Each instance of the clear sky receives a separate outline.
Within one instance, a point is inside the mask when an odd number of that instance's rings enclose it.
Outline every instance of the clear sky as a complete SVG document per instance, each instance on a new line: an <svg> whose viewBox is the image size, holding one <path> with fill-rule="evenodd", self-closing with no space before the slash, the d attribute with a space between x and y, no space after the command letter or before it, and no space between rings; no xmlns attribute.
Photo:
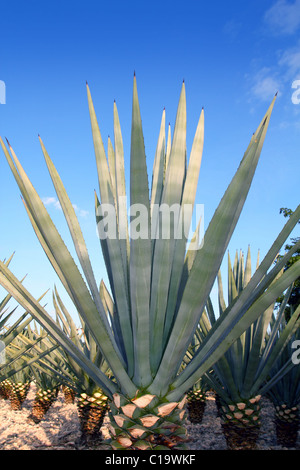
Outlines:
<svg viewBox="0 0 300 470"><path fill-rule="evenodd" d="M249 243L254 257L259 248L263 257L286 220L279 213L280 206L295 209L299 201L300 104L296 86L300 76L300 0L202 1L101 1L12 1L1 3L0 54L0 80L5 83L6 100L0 98L0 136L7 137L41 197L46 201L49 212L72 252L71 243L62 212L57 208L55 194L42 154L38 138L39 133L59 172L77 212L89 250L97 280L106 279L94 217L94 188L98 191L96 169L86 96L85 81L89 83L104 143L113 133L113 100L117 103L123 134L128 180L133 72L136 72L149 172L151 174L162 110L166 107L166 118L173 128L182 80L186 83L188 128L187 147L189 152L202 106L205 112L205 138L197 201L205 206L205 222L206 227L241 159L251 137L277 91L278 95L260 160L249 195L229 247L232 257L237 248L246 251ZM28 272L24 285L37 297L56 282L63 298L67 301L54 272L36 238L20 198L19 190L1 150L0 155L0 215L1 219L0 258L4 259L16 250L11 269L20 278ZM52 301L49 293L46 298L48 311L52 312Z"/></svg>

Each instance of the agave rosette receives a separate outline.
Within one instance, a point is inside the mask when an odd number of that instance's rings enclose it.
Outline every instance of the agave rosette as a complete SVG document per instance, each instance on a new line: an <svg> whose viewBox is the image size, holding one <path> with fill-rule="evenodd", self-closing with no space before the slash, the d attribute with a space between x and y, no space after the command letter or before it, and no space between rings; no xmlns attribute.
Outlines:
<svg viewBox="0 0 300 470"><path fill-rule="evenodd" d="M115 236L102 237L101 245L110 285L98 288L85 242L71 201L41 139L43 154L72 237L83 275L79 270L11 146L0 141L6 157L21 192L28 215L38 238L83 321L90 330L113 374L113 380L93 364L60 329L47 313L4 265L0 263L0 282L43 326L66 350L111 399L112 447L117 448L175 448L186 435L180 423L184 415L183 396L257 317L257 311L241 316L235 308L212 331L190 363L181 371L181 363L192 339L249 190L261 152L275 98L253 136L236 172L210 222L200 249L196 250L189 245L187 236L176 237L180 222L161 218L152 204L170 207L179 204L181 216L191 217L185 207L194 207L203 148L204 112L201 112L188 162L186 152L186 107L185 84L182 85L172 142L165 135L165 111L163 112L153 170L152 185L149 189L143 134L136 81L134 76L130 162L130 207L138 204L145 208L148 222L145 237L131 237L127 215L123 143L117 107L114 102L114 146L109 142L107 157L104 147L88 85L87 92L99 183L100 196L95 195L96 219L99 228L103 230L104 208L114 207L116 224ZM275 278L278 267L266 276L267 269L299 218L300 206L286 224L258 269L253 284L268 286ZM265 308L299 275L300 267L297 263L272 284L271 296L264 295L262 290L261 302ZM151 237L152 233L159 234L169 228L170 237Z"/></svg>

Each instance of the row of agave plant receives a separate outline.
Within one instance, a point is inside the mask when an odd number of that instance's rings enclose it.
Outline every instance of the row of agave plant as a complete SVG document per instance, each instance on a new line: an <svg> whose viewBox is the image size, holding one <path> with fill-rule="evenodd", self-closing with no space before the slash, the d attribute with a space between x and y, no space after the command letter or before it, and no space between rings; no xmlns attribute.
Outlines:
<svg viewBox="0 0 300 470"><path fill-rule="evenodd" d="M300 371L294 348L299 345L299 328L300 298L289 319L285 316L293 285L286 290L282 303L273 302L260 316L236 341L193 388L189 394L188 406L191 422L201 422L206 403L206 390L213 389L216 395L216 402L223 429L229 448L254 448L260 431L261 411L261 399L264 395L275 405L275 425L278 443L288 447L295 447L299 427ZM236 252L233 268L228 255L228 306L224 301L221 272L218 273L219 309L220 316L227 314L233 306L237 298L246 287L251 279L251 259L249 247L245 266L243 253ZM211 301L209 300L200 321L193 341L184 360L187 364L203 340L217 321L216 315Z"/></svg>
<svg viewBox="0 0 300 470"><path fill-rule="evenodd" d="M293 448L297 441L299 422L298 408L300 399L299 367L290 367L294 341L299 340L299 329L295 329L295 320L299 313L299 305L287 322L285 316L286 306L293 286L289 287L277 312L274 305L267 309L262 315L233 345L208 373L203 376L187 394L187 408L189 420L193 423L201 423L206 403L206 391L214 390L219 414L229 449L255 448L260 429L260 398L266 395L276 407L275 420L278 444ZM12 410L20 410L33 380L38 387L29 419L38 424L56 399L61 385L67 403L74 403L76 397L82 434L82 441L93 445L103 438L100 429L109 407L109 400L90 377L41 329L32 329L30 325L32 318L24 313L12 327L6 329L0 336L6 345L6 362L0 368L0 397L10 400ZM107 365L88 330L83 328L78 329L55 289L53 299L58 323L65 332L87 356L105 372L109 374ZM245 267L243 254L236 254L233 269L228 256L228 297L230 305L250 280L251 267L250 246ZM192 342L181 367L189 362L216 319L211 301L209 301L202 316ZM220 315L224 314L226 307L223 295L222 278L218 272ZM3 315L2 311L10 298L8 294L0 304L0 320ZM0 322L3 329L13 310Z"/></svg>
<svg viewBox="0 0 300 470"><path fill-rule="evenodd" d="M42 328L39 328L27 311L10 327L4 327L12 311L1 320L2 330L0 336L5 345L5 360L0 367L0 397L10 401L12 410L21 410L32 383L36 385L36 393L31 412L28 418L29 422L39 423L43 418L56 399L61 388L66 403L74 403L76 398L83 440L97 437L107 408L108 397L103 394L99 388L85 373L82 369L78 369L66 355L64 351ZM80 333L79 329L75 329L76 343L81 345L87 355L94 357L95 350L84 334ZM5 314L0 312L0 318ZM75 336L70 336L73 340Z"/></svg>
<svg viewBox="0 0 300 470"><path fill-rule="evenodd" d="M76 264L10 144L0 140L7 161L21 192L25 208L38 239L71 300L82 323L82 335L78 336L72 320L56 290L53 297L57 320L53 319L10 270L7 263L0 262L0 283L13 298L37 321L66 357L58 375L67 383L66 377L83 375L107 398L111 449L184 449L187 438L185 423L187 398L199 383L207 383L217 391L220 414L228 427L232 422L237 428L258 422L259 396L295 368L290 356L285 352L299 325L299 308L285 326L282 311L274 313L274 303L300 275L300 260L285 271L286 263L300 247L299 241L274 264L275 258L299 220L300 205L291 215L264 258L251 277L248 260L244 273L239 260L238 283L232 274L229 302L227 308L222 295L220 267L249 191L259 159L276 96L251 139L243 157L205 232L204 240L200 242L196 231L191 245L185 232L178 236L180 220L191 223L192 215L186 208L194 207L202 156L204 136L204 110L201 111L189 159L186 147L186 107L185 84L182 84L173 136L170 130L166 139L165 114L163 110L150 187L148 177L141 117L135 76L133 92L130 162L130 207L138 204L147 210L147 228L141 237L132 237L127 218L126 186L123 142L117 107L114 102L114 146L109 139L107 157L88 85L87 93L99 184L100 197L95 193L96 222L101 234L105 232L105 211L108 206L114 208L116 228L115 234L99 237L110 286L96 281L84 238L73 206L61 179L40 137L42 151L72 238L81 269ZM210 293L217 277L219 282L220 315L216 318L210 300ZM180 217L166 220L153 207L180 206ZM44 360L42 367L56 369ZM160 236L167 227L169 237ZM40 356L30 358L40 364ZM89 403L84 391L83 402ZM280 369L272 375L273 366ZM286 359L279 365L279 357Z"/></svg>

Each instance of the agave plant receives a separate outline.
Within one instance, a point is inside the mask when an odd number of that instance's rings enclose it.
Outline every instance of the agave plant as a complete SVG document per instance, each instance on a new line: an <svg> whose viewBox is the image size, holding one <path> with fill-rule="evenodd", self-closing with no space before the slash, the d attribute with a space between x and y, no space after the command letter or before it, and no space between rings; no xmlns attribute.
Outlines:
<svg viewBox="0 0 300 470"><path fill-rule="evenodd" d="M37 388L31 414L28 419L38 424L44 417L44 416L56 399L61 385L68 389L74 391L70 388L74 385L74 378L73 371L70 365L67 361L64 351L60 349L58 344L42 330L38 333L36 328L34 332L29 326L26 331L20 336L20 340L24 342L27 346L19 354L22 358L22 362L19 366L19 370L27 367L31 370L34 382Z"/></svg>
<svg viewBox="0 0 300 470"><path fill-rule="evenodd" d="M62 390L64 397L66 405L67 404L74 404L75 402L75 393L74 389L69 386L63 385L62 386Z"/></svg>
<svg viewBox="0 0 300 470"><path fill-rule="evenodd" d="M19 336L24 330L27 326L32 320L32 316L28 316L28 312L23 313L14 323L12 326L7 326L7 322L16 309L16 307L11 311L4 317L0 323L0 327L1 331L0 338L1 344L4 345L5 351L5 356L0 362L0 398L9 399L12 386L10 379L7 375L7 370L10 366L13 359L14 362L20 355L19 351L14 358L10 357L9 353L13 343ZM8 294L2 302L2 305L5 304L8 299L9 295ZM24 352L25 350L21 351Z"/></svg>
<svg viewBox="0 0 300 470"><path fill-rule="evenodd" d="M10 398L12 410L20 410L29 390L31 381L35 379L32 373L31 365L36 361L41 360L47 354L51 353L51 349L45 352L38 347L38 343L42 343L46 336L40 336L33 339L28 339L28 334L29 322L33 319L30 317L18 326L19 319L16 323L8 332L10 334L6 336L6 362L0 366L0 381L3 385L4 390L6 394L5 398ZM32 353L35 348L39 348L38 355ZM15 332L19 330L17 337ZM54 350L59 346L55 345Z"/></svg>
<svg viewBox="0 0 300 470"><path fill-rule="evenodd" d="M229 448L254 448L259 434L260 426L260 397L283 376L292 365L291 356L287 357L275 374L271 372L275 363L282 354L289 339L300 326L300 309L296 310L285 328L281 328L284 312L292 287L291 285L285 295L284 300L275 318L274 308L275 300L266 310L262 310L258 318L232 345L214 366L212 371L205 376L208 382L217 394L217 402L224 432ZM243 254L236 255L233 267L228 253L228 305L227 307L223 296L223 287L220 271L218 276L220 317L225 316L232 309L251 279L251 257L249 245L247 258L245 266ZM208 303L207 308L200 321L199 330L199 336L205 337L217 320L211 303ZM260 308L260 298L257 299L253 291L251 308ZM283 274L279 272L278 279ZM266 291L272 288L272 283ZM271 323L272 321L272 329L270 333Z"/></svg>
<svg viewBox="0 0 300 470"><path fill-rule="evenodd" d="M288 320L290 313L291 308L294 310L300 303L300 276L294 281L293 288L288 303L286 307L286 317ZM288 269L294 262L300 259L300 250L299 248L288 261L284 269ZM280 213L284 213L283 214L285 218L289 217L294 212L290 209L286 208L280 208ZM289 243L285 246L285 250L288 250L291 246L299 241L300 237L294 237L296 238L291 238ZM277 299L279 306L282 300L282 296ZM279 257L280 259L280 254Z"/></svg>
<svg viewBox="0 0 300 470"><path fill-rule="evenodd" d="M10 401L11 409L15 411L20 411L27 396L29 391L32 380L32 376L31 372L29 368L25 368L18 372L13 375L10 379L11 386L10 395Z"/></svg>
<svg viewBox="0 0 300 470"><path fill-rule="evenodd" d="M37 386L38 387L32 407L31 413L28 418L35 423L39 423L44 417L47 412L56 399L58 394L59 390L60 383L58 377L49 375L48 373L43 371L39 366L32 365L31 370Z"/></svg>
<svg viewBox="0 0 300 470"><path fill-rule="evenodd" d="M73 388L66 385L64 391L65 395L71 394L71 399L77 397L77 405L83 441L91 443L98 439L103 439L100 431L108 406L108 398L99 386L71 356L66 353L66 359L74 377L73 382ZM61 328L65 333L91 362L105 374L110 375L108 365L103 356L99 347L95 341L89 330L81 319L81 328L77 328L72 317L69 313L55 287L53 294L53 301L57 317L57 322L61 324Z"/></svg>
<svg viewBox="0 0 300 470"><path fill-rule="evenodd" d="M59 345L53 345L53 341L49 341L46 333L42 330L38 331L37 325L34 330L29 325L26 331L28 337L29 343L34 346L27 352L27 356L32 357L35 353L38 357L35 362L31 362L29 367L31 371L35 384L37 388L29 420L31 420L35 423L39 423L47 412L55 400L56 400L61 383L58 374L51 374L46 370L44 370L41 364L41 357L45 361L52 361L57 368L59 367L59 361L56 360L56 350ZM25 354L22 358L25 359Z"/></svg>
<svg viewBox="0 0 300 470"><path fill-rule="evenodd" d="M204 374L188 391L186 395L187 401L186 405L187 409L188 418L191 423L196 424L201 424L206 406L207 392L211 390L211 385L206 382ZM191 343L188 349L184 358L181 367L182 371L191 360L199 347L201 343L202 337L202 329L198 326Z"/></svg>
<svg viewBox="0 0 300 470"><path fill-rule="evenodd" d="M127 217L123 143L117 107L114 102L114 146L109 142L107 158L88 85L87 92L101 198L95 195L97 224L110 287L105 289L105 303L101 297L83 236L74 209L60 178L40 137L43 154L70 231L82 270L79 270L11 146L0 140L6 158L22 194L25 207L36 234L67 292L102 353L113 375L109 377L93 364L60 329L42 307L18 281L8 268L0 262L0 283L22 304L86 371L110 399L110 419L111 445L113 449L168 449L181 447L188 437L184 426L185 408L185 394L224 353L229 347L260 315L260 311L251 309L243 316L236 307L220 321L200 347L190 363L181 372L181 364L198 324L230 239L249 191L261 151L274 103L275 97L253 136L236 172L210 222L200 249L196 250L189 243L187 232L182 229L182 219L190 227L194 205L203 148L204 114L202 109L188 162L186 151L186 107L185 84L182 85L172 142L165 142L165 109L163 112L150 190L148 178L141 118L136 81L134 76L130 160L130 226ZM300 207L295 211L274 243L252 282L261 293L260 303L264 311L282 291L299 275L300 266L298 262L272 284L281 267L280 263L266 276L266 270L299 218ZM138 207L143 214L143 227L139 236L131 236L141 221L132 210ZM112 207L115 230L105 231L106 214ZM161 209L175 207L179 207L179 217L164 217ZM271 284L267 296L262 292ZM244 301L241 294L236 306Z"/></svg>
<svg viewBox="0 0 300 470"><path fill-rule="evenodd" d="M191 423L196 424L201 424L203 417L206 405L206 398L207 392L212 388L208 384L205 378L201 377L197 383L192 387L192 389L187 392L187 406L188 416Z"/></svg>
<svg viewBox="0 0 300 470"><path fill-rule="evenodd" d="M278 444L287 447L295 447L297 442L299 426L300 385L300 374L299 361L298 357L293 358L297 352L294 347L299 345L300 337L300 329L298 328L289 341L283 352L276 361L271 371L270 376L277 376L283 366L292 358L294 365L281 379L275 382L273 386L269 388L266 394L273 404L275 408L275 424L277 440ZM283 320L283 325L285 324L285 320Z"/></svg>

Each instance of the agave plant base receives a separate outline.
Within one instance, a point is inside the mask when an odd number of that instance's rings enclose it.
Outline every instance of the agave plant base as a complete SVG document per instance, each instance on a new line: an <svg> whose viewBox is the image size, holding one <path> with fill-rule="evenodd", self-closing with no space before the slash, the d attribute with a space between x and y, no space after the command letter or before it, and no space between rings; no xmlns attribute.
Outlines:
<svg viewBox="0 0 300 470"><path fill-rule="evenodd" d="M67 386L63 386L62 389L64 395L65 403L68 404L74 404L75 400L75 395L76 395L74 390Z"/></svg>
<svg viewBox="0 0 300 470"><path fill-rule="evenodd" d="M11 384L11 383L7 378L0 383L0 398L2 398L6 400L10 398Z"/></svg>
<svg viewBox="0 0 300 470"><path fill-rule="evenodd" d="M202 421L206 405L206 398L205 393L204 393L200 390L196 391L188 392L187 397L187 404L188 416L191 423L196 424L200 424Z"/></svg>
<svg viewBox="0 0 300 470"><path fill-rule="evenodd" d="M22 409L22 405L27 396L30 386L30 382L28 383L12 383L11 388L10 395L10 399L11 409L15 411L18 411Z"/></svg>
<svg viewBox="0 0 300 470"><path fill-rule="evenodd" d="M79 397L77 403L78 412L81 430L82 434L81 439L83 441L94 442L92 441L102 440L101 427L103 423L104 418L106 414L108 405L108 401L107 397L100 392L96 392L91 396L86 395L88 394L82 393Z"/></svg>
<svg viewBox="0 0 300 470"><path fill-rule="evenodd" d="M296 447L296 445L298 437L299 423L288 423L277 419L275 422L276 432L277 444L283 447L292 448Z"/></svg>
<svg viewBox="0 0 300 470"><path fill-rule="evenodd" d="M257 441L260 431L260 425L239 426L232 423L222 423L222 427L224 435L226 440L227 446L229 450L255 450Z"/></svg>
<svg viewBox="0 0 300 470"><path fill-rule="evenodd" d="M186 414L186 398L178 402L170 402L160 399L154 395L150 394L145 394L131 399L119 394L114 394L109 413L110 421L108 426L111 438L110 444L113 450L160 450L185 449L187 438L187 431L185 426Z"/></svg>
<svg viewBox="0 0 300 470"><path fill-rule="evenodd" d="M284 404L280 406L276 406L275 411L275 425L277 441L278 445L285 447L290 448L296 447L298 437L299 423L299 419L298 408L296 407L289 408Z"/></svg>
<svg viewBox="0 0 300 470"><path fill-rule="evenodd" d="M57 388L50 390L44 390L40 389L37 393L32 407L32 411L28 419L31 420L37 424L42 420L49 409L53 403L56 399L58 394L58 389Z"/></svg>
<svg viewBox="0 0 300 470"><path fill-rule="evenodd" d="M219 404L218 408L221 419L221 423L227 446L231 450L240 450L244 449L246 450L255 449L260 430L260 412L261 408L259 403L261 396L259 395L250 399L242 401L238 403L226 404L219 398Z"/></svg>

